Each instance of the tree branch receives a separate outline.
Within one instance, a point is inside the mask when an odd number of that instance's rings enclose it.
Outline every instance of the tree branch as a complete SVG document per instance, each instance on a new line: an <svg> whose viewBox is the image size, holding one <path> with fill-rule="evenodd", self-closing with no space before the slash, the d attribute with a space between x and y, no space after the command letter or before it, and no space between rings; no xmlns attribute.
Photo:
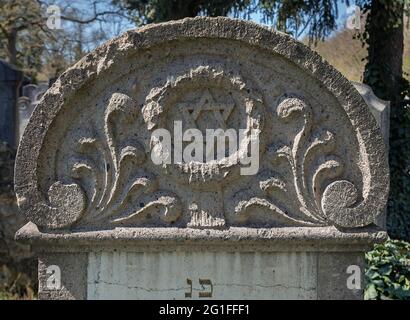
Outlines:
<svg viewBox="0 0 410 320"><path fill-rule="evenodd" d="M104 12L94 13L96 14L92 17L84 20L74 17L66 16L61 16L61 19L64 20L76 23L82 24L86 24L91 23L95 21L99 20L99 17L107 15L116 15L128 18L128 17L121 13L123 12L120 11L102 11Z"/></svg>

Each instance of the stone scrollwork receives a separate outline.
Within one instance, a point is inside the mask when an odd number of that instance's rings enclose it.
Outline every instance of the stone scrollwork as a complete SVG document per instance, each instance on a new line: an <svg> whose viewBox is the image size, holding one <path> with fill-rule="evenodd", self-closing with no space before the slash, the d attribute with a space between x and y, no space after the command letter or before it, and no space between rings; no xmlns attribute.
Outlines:
<svg viewBox="0 0 410 320"><path fill-rule="evenodd" d="M171 223L178 219L181 213L181 207L180 200L171 193L158 190L157 178L149 174L134 177L132 172L146 161L146 155L141 146L137 143L120 148L116 143L115 127L122 122L135 120L138 114L134 100L123 93L113 93L104 114L104 127L105 141L101 141L95 136L90 136L79 138L77 147L78 153L70 159L69 164L71 168L71 178L79 183L64 184L59 181L52 184L48 192L49 204L42 203L38 204L37 215L42 219L32 221L44 225L44 217L47 222L46 226L50 228L60 228L70 226L81 220L81 224L95 225L102 224L127 226L148 215L157 213L162 221ZM129 202L131 198L138 198L137 202ZM91 157L97 153L99 157Z"/></svg>
<svg viewBox="0 0 410 320"><path fill-rule="evenodd" d="M303 126L294 138L292 145L282 144L269 145L267 157L273 161L286 161L290 167L292 175L291 181L285 181L274 173L263 173L260 177L259 187L265 194L267 198L260 198L247 194L237 199L237 204L234 209L235 213L240 220L246 220L252 211L252 207L257 206L264 208L280 219L292 225L319 226L328 224L328 218L321 206L321 193L323 181L330 178L335 178L343 172L343 165L338 157L330 154L335 148L335 135L330 131L323 128L312 132L313 123L311 106L298 97L286 96L280 99L276 111L278 118L292 126L292 120L298 116L303 118ZM286 213L287 211L280 208L269 197L271 191L277 189L283 192L287 192L287 188L293 186L303 219L294 219ZM307 170L309 164L318 158L321 160L312 171ZM252 198L246 201L246 197Z"/></svg>

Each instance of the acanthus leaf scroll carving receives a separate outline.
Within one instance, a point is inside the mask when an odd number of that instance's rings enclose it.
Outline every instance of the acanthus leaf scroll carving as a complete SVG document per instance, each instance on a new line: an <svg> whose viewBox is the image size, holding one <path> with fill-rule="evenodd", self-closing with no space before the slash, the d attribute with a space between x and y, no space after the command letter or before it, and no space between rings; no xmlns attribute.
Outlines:
<svg viewBox="0 0 410 320"><path fill-rule="evenodd" d="M137 168L147 160L147 156L141 145L134 141L131 145L121 146L117 145L116 127L124 122L135 120L138 114L134 100L123 93L113 93L104 114L104 139L99 139L96 134L82 137L77 142L77 154L71 158L68 164L71 168L71 178L78 183L64 184L58 180L49 189L48 196L51 206L40 205L50 211L47 215L57 217L46 224L50 228L61 228L70 226L79 222L83 225L99 225L126 226L152 215L158 215L163 222L172 223L181 216L181 207L180 200L170 192L158 190L157 176L140 172L135 173Z"/></svg>
<svg viewBox="0 0 410 320"><path fill-rule="evenodd" d="M326 214L320 205L323 180L334 178L341 175L343 170L343 165L338 157L330 154L335 148L335 135L330 131L322 128L312 133L312 110L311 106L298 97L286 96L279 101L276 111L279 118L291 125L293 119L298 116L303 118L303 125L300 131L295 136L291 145L281 144L268 146L268 157L274 161L286 161L291 169L293 181L285 181L274 173L263 173L260 177L260 188L265 194L266 198L260 198L249 193L239 193L235 199L237 204L233 209L239 220L245 221L252 211L252 207L261 207L275 215L280 219L291 225L322 226L329 224ZM279 207L270 196L273 189L282 192L287 192L287 186L293 186L303 219L295 219L288 215L286 210ZM309 172L306 168L313 160L319 160L314 170Z"/></svg>
<svg viewBox="0 0 410 320"><path fill-rule="evenodd" d="M246 23L223 19L199 18L133 31L113 42L120 44L100 57L102 50L91 54L75 67L67 71L45 95L34 112L22 141L16 163L16 191L19 205L29 220L46 229L72 228L97 230L124 227L228 228L233 227L266 228L283 227L319 227L333 225L340 227L363 227L374 223L383 212L387 197L388 183L388 165L380 134L363 100L351 85L307 48L281 35ZM180 120L183 127L202 132L209 128L256 130L259 134L259 171L253 176L240 175L240 161L230 156L211 162L177 162L170 165L154 165L149 152L159 144L149 139L153 131L161 127L172 131L175 120ZM270 47L271 43L289 42L305 55L294 56L280 46ZM238 145L238 155L248 152L250 139L246 136ZM185 36L185 32L204 27L207 32ZM255 43L255 32L262 37ZM235 33L242 28L248 32Z"/></svg>

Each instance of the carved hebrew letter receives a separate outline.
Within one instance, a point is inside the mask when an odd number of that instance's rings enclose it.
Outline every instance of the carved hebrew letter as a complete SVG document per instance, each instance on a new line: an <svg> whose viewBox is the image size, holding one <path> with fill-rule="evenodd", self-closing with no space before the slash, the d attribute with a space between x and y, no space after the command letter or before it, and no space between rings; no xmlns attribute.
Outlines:
<svg viewBox="0 0 410 320"><path fill-rule="evenodd" d="M188 292L185 292L185 298L192 298L192 281L191 279L187 279L186 281L190 288Z"/></svg>
<svg viewBox="0 0 410 320"><path fill-rule="evenodd" d="M213 290L213 286L211 280L207 279L199 279L199 284L201 285L202 291L199 292L199 298L208 298L212 297Z"/></svg>

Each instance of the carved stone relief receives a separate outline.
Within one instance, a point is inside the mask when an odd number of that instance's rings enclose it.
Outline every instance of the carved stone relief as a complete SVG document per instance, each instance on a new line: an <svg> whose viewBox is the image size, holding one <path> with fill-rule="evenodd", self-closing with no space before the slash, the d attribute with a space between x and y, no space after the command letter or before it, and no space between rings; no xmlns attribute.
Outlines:
<svg viewBox="0 0 410 320"><path fill-rule="evenodd" d="M308 48L282 34L275 33L252 24L226 19L196 18L131 31L94 51L65 73L44 96L25 132L18 155L16 171L16 188L19 205L29 219L42 228L107 229L118 227L162 227L201 228L315 226L360 227L370 225L383 213L388 189L388 165L381 135L361 96L347 80ZM205 133L206 129L231 129L259 132L259 171L254 175L241 175L238 154L246 153L251 142L247 135L239 138L237 153L211 162L200 160L187 163L180 159L168 165L156 165L151 158L151 150L157 146L151 137L154 130L164 128L173 134L176 123L181 123L182 131L193 128ZM173 150L166 150L173 156Z"/></svg>

